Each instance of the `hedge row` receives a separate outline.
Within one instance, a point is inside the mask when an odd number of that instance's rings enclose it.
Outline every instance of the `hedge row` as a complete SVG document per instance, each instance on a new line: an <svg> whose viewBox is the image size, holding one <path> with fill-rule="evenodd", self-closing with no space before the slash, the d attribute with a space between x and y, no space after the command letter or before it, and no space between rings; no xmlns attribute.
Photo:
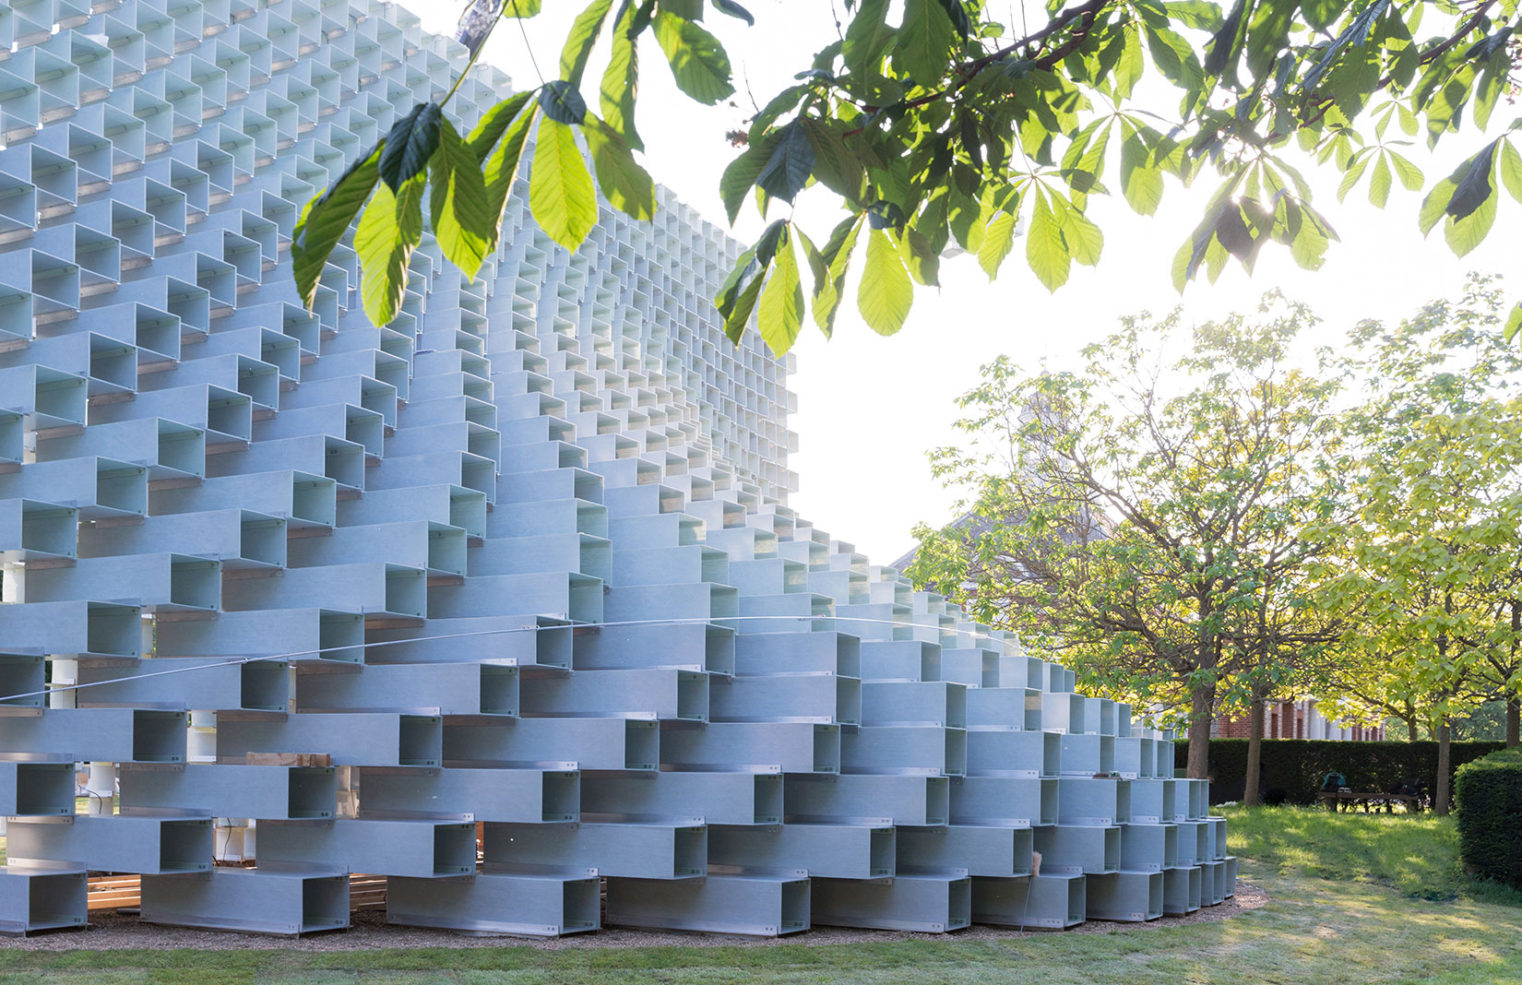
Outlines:
<svg viewBox="0 0 1522 985"><path fill-rule="evenodd" d="M1421 778L1434 790L1437 767L1437 743L1433 741L1391 741L1369 742L1276 739L1262 741L1260 789L1267 803L1314 804L1325 775L1334 772L1344 774L1349 788L1356 791L1385 791L1406 778ZM1241 801L1244 793L1248 739L1212 739L1210 745L1211 803ZM1455 769L1505 747L1503 742L1451 742L1451 768ZM1187 766L1188 742L1176 744L1176 768L1181 771Z"/></svg>
<svg viewBox="0 0 1522 985"><path fill-rule="evenodd" d="M1522 888L1522 827L1517 823L1522 814L1522 752L1509 750L1495 753L1467 764L1457 772L1455 784L1460 851L1466 866L1478 875Z"/></svg>

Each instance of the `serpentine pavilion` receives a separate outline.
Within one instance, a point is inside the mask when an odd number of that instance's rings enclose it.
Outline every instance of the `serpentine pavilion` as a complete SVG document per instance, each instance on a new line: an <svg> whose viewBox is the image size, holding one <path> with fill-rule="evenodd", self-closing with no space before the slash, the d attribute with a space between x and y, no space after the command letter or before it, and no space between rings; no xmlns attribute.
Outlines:
<svg viewBox="0 0 1522 985"><path fill-rule="evenodd" d="M731 345L711 301L740 247L665 190L654 222L639 224L606 207L588 243L570 255L534 228L524 192L509 197L503 242L473 283L447 264L427 233L413 258L403 312L382 328L364 319L354 250L336 248L310 312L296 299L287 252L300 210L417 103L441 97L468 59L454 40L422 34L409 12L369 0L13 0L0 8L0 806L6 818L0 929L15 933L87 925L92 875L138 875L142 922L292 935L350 926L352 877L383 877L388 922L478 932L557 936L615 925L781 936L821 925L947 932L973 923L1061 929L1089 919L1142 921L1218 903L1234 890L1223 819L1208 817L1206 782L1174 778L1172 737L1138 725L1125 705L1075 693L1073 673L983 626L793 512L788 361L771 357L753 332ZM500 70L474 67L448 107L462 129L512 89Z"/></svg>

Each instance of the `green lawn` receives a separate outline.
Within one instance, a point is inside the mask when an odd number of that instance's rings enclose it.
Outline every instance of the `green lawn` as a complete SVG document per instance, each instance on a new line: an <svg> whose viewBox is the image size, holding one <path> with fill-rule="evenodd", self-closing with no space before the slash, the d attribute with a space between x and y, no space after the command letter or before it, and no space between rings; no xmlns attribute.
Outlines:
<svg viewBox="0 0 1522 985"><path fill-rule="evenodd" d="M1256 812L1230 811L1232 851L1242 856L1242 877L1267 889L1269 904L1224 921L1082 934L1038 933L994 941L947 938L822 945L798 938L770 946L544 950L525 948L348 952L226 951L0 952L0 982L94 985L147 982L350 983L565 983L629 981L711 985L715 983L952 983L1027 982L1047 985L1228 983L1232 985L1397 982L1434 982L1452 985L1522 984L1522 895L1466 881L1457 861L1451 821L1432 818L1344 816L1284 808Z"/></svg>

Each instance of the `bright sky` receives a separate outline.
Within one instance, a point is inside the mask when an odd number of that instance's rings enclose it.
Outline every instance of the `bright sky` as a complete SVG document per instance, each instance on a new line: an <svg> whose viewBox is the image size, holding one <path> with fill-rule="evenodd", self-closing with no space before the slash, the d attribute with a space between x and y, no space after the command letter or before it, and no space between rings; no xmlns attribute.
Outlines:
<svg viewBox="0 0 1522 985"><path fill-rule="evenodd" d="M1451 255L1438 230L1424 241L1415 222L1421 195L1396 188L1385 211L1367 205L1365 184L1337 204L1335 174L1318 177L1307 163L1317 205L1341 235L1319 272L1297 268L1285 250L1266 246L1252 278L1230 265L1215 285L1192 283L1182 297L1170 285L1171 258L1199 219L1215 185L1207 174L1190 190L1170 182L1158 217L1136 217L1120 198L1092 197L1090 214L1105 232L1105 252L1097 269L1077 267L1067 285L1050 295L1025 265L1021 241L991 284L970 255L942 261L940 291L919 288L909 323L898 336L885 340L864 326L850 302L843 304L832 341L807 323L796 347L798 370L791 380L800 408L788 423L800 436L800 450L790 458L802 486L790 504L820 528L868 553L874 563L888 563L915 544L910 530L917 521L939 524L951 521L955 496L931 478L925 452L955 440L956 396L976 384L979 366L1006 352L1027 366L1074 367L1081 347L1106 336L1121 315L1182 305L1188 321L1205 321L1229 312L1252 310L1262 292L1275 288L1310 304L1324 320L1322 341L1335 344L1361 318L1399 320L1431 298L1457 293L1468 270L1510 273L1522 251L1517 204L1507 199L1488 241L1462 260ZM726 220L717 190L719 174L736 153L723 136L755 111L747 90L762 104L809 64L812 52L836 36L830 4L817 0L747 0L758 21L753 28L709 10L704 21L730 51L739 91L732 106L703 108L677 93L658 47L648 38L642 46L639 127L648 149L644 162L653 176L722 227ZM580 0L547 0L545 13L523 24L529 43L510 20L499 25L484 56L526 87L539 82L527 55L530 44L546 79L558 73L558 51ZM1426 172L1427 188L1484 141L1468 127L1448 137L1438 160L1421 145L1401 149ZM432 31L451 34L463 3L452 0L403 0ZM829 192L818 188L799 197L803 227L821 243L838 217L822 205ZM748 203L733 233L749 242L764 224ZM594 58L583 90L593 94L603 61ZM1493 118L1507 124L1512 116L1503 105Z"/></svg>

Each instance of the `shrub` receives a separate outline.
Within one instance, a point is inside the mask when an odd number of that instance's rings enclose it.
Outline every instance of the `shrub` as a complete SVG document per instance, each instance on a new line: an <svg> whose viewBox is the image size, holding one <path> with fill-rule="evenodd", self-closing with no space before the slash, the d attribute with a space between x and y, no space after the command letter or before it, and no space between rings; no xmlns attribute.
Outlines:
<svg viewBox="0 0 1522 985"><path fill-rule="evenodd" d="M1457 821L1461 855L1466 866L1479 876L1522 888L1522 825L1517 824L1522 815L1522 751L1503 750L1467 764L1458 771L1456 777Z"/></svg>
<svg viewBox="0 0 1522 985"><path fill-rule="evenodd" d="M1385 791L1405 778L1421 778L1434 790L1436 786L1437 743L1396 741L1366 742L1276 739L1262 741L1261 788L1269 803L1315 804L1322 780L1330 771L1345 775L1349 788L1356 791ZM1210 745L1211 802L1218 803L1243 799L1248 739L1212 739ZM1453 769L1504 747L1503 742L1452 742L1450 763ZM1176 745L1176 765L1180 770L1187 764L1187 741Z"/></svg>

